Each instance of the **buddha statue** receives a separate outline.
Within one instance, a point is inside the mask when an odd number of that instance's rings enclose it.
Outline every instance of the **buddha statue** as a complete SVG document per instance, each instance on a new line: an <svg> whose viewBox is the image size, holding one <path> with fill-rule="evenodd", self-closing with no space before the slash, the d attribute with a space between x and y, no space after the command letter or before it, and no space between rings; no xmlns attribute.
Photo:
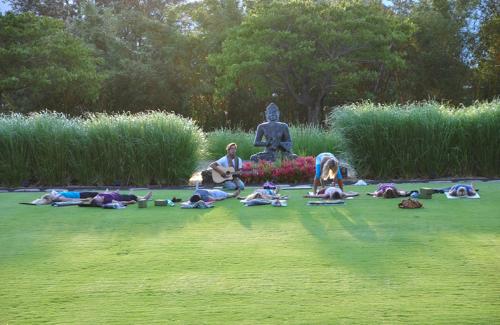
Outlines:
<svg viewBox="0 0 500 325"><path fill-rule="evenodd" d="M279 109L277 105L271 102L266 108L266 118L267 122L262 123L258 125L254 142L254 146L261 147L265 147L265 151L254 154L249 159L256 162L259 160L274 161L278 158L287 159L294 159L298 156L292 153L292 142L288 125L285 123L279 122Z"/></svg>

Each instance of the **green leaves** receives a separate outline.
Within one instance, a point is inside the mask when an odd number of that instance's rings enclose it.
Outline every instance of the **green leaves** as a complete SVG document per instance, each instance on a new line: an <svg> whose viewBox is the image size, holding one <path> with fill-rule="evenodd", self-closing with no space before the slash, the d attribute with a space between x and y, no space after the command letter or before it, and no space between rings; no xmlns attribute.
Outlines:
<svg viewBox="0 0 500 325"><path fill-rule="evenodd" d="M8 14L0 17L0 40L3 45L0 55L0 61L2 65L0 72L0 90L1 100L7 104L7 109L26 112L36 110L45 107L56 107L63 112L72 112L76 106L83 106L93 103L98 97L102 77L96 70L96 60L87 46L82 42L64 30L64 26L61 21L46 17L36 17L30 14L15 15Z"/></svg>
<svg viewBox="0 0 500 325"><path fill-rule="evenodd" d="M390 44L398 41L394 36L397 24L376 5L353 4L340 6L333 3L319 2L296 2L276 2L256 8L252 15L247 16L240 27L234 29L224 43L221 54L212 55L210 61L222 75L218 80L218 90L224 94L230 92L243 84L248 87L265 90L256 93L266 98L275 88L295 98L298 103L311 111L309 122L315 123L319 122L319 110L323 105L325 98L332 95L341 85L350 88L367 78L372 79L376 76L368 71L375 69L380 63L398 61L399 54L391 51Z"/></svg>
<svg viewBox="0 0 500 325"><path fill-rule="evenodd" d="M192 174L204 151L206 141L203 133L193 121L173 114L162 112L153 112L137 114L118 114L114 115L100 114L89 115L85 118L68 118L65 114L46 112L34 113L27 116L19 114L0 115L0 185L17 186L26 181L42 185L64 185L77 184L112 185L118 183L125 185L176 184L185 182Z"/></svg>

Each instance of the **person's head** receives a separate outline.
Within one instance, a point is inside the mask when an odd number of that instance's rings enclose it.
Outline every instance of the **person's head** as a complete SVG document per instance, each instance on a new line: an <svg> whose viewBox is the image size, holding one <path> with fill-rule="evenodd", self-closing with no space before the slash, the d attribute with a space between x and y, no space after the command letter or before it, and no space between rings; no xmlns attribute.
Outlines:
<svg viewBox="0 0 500 325"><path fill-rule="evenodd" d="M273 103L270 103L266 108L266 120L269 122L274 122L279 121L279 109L277 105Z"/></svg>
<svg viewBox="0 0 500 325"><path fill-rule="evenodd" d="M258 192L254 193L254 198L258 199L262 199L263 198L263 194L261 192Z"/></svg>
<svg viewBox="0 0 500 325"><path fill-rule="evenodd" d="M201 200L201 199L200 195L196 194L195 194L191 196L189 200L191 203L195 203Z"/></svg>
<svg viewBox="0 0 500 325"><path fill-rule="evenodd" d="M44 194L41 198L42 201L46 202L46 204L49 204L53 202L55 198L54 197L52 194L53 193L48 193L50 194Z"/></svg>
<svg viewBox="0 0 500 325"><path fill-rule="evenodd" d="M398 194L394 188L386 188L383 194L384 199L385 198L395 198L399 195Z"/></svg>
<svg viewBox="0 0 500 325"><path fill-rule="evenodd" d="M321 179L326 180L330 178L331 179L336 179L339 167L338 162L335 158L329 158L324 164L323 166L321 175Z"/></svg>
<svg viewBox="0 0 500 325"><path fill-rule="evenodd" d="M237 144L235 143L229 143L226 147L226 151L228 155L233 156L235 156L237 148Z"/></svg>
<svg viewBox="0 0 500 325"><path fill-rule="evenodd" d="M341 193L339 192L334 192L333 194L332 192L331 198L337 200L342 198Z"/></svg>
<svg viewBox="0 0 500 325"><path fill-rule="evenodd" d="M464 186L460 186L456 191L456 196L462 197L463 196L467 196L467 191L465 187Z"/></svg>
<svg viewBox="0 0 500 325"><path fill-rule="evenodd" d="M264 198L263 197L262 193L258 192L253 192L255 193L249 194L246 198L246 200L260 199Z"/></svg>
<svg viewBox="0 0 500 325"><path fill-rule="evenodd" d="M48 200L43 198L36 199L31 202L32 204L39 205L45 205L50 204L53 202Z"/></svg>

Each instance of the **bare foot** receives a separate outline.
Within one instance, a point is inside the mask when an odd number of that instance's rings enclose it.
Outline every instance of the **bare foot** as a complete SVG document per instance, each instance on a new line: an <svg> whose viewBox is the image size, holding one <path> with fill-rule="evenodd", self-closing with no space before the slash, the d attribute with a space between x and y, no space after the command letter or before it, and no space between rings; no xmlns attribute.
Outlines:
<svg viewBox="0 0 500 325"><path fill-rule="evenodd" d="M151 199L152 195L152 191L148 192L143 198L143 199L147 200Z"/></svg>

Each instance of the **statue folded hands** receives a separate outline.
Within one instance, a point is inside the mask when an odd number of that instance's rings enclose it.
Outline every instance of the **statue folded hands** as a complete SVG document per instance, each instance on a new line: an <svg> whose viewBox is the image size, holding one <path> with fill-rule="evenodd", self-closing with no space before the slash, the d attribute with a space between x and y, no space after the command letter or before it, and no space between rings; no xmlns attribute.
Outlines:
<svg viewBox="0 0 500 325"><path fill-rule="evenodd" d="M257 162L259 160L275 161L279 156L280 153L282 159L294 159L298 156L292 153L292 142L288 125L285 123L279 122L279 108L274 103L270 103L266 108L266 117L267 121L258 125L254 142L254 145L258 147L265 147L265 150L251 156L250 160Z"/></svg>

